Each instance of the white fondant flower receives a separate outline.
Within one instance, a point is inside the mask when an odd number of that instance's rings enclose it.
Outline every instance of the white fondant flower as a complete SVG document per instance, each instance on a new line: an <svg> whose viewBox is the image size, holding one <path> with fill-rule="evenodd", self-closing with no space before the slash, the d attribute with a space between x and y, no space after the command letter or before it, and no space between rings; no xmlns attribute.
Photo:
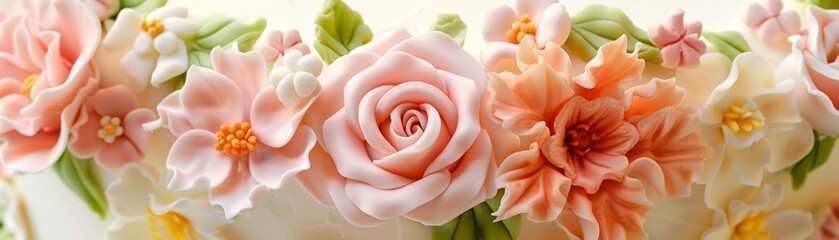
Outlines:
<svg viewBox="0 0 839 240"><path fill-rule="evenodd" d="M783 194L783 189L778 185L764 185L758 195L747 201L735 200L730 202L726 207L715 210L712 227L706 231L702 239L806 239L815 229L811 213L794 209L774 210L780 204Z"/></svg>
<svg viewBox="0 0 839 240"><path fill-rule="evenodd" d="M729 65L729 60L720 54L708 54L701 59L702 65L696 69L680 69L676 76L680 84L688 90L687 102L703 108L702 124L700 130L706 143L714 148L715 153L706 162L704 171L699 180L703 183L707 182L706 193L707 204L712 207L721 207L732 193L725 190L734 185L759 186L763 179L764 171L777 172L797 162L809 152L814 143L811 126L801 118L795 101L794 92L795 84L793 80L785 79L776 83L772 66L757 54L745 53L740 55ZM729 178L721 177L730 175L734 177Z"/></svg>
<svg viewBox="0 0 839 240"><path fill-rule="evenodd" d="M193 36L196 31L196 26L185 19L188 13L186 8L180 7L163 7L153 11L144 18L140 13L131 9L125 9L120 12L112 28L103 41L103 46L107 49L114 51L130 49L122 59L121 63L127 74L133 81L133 85L138 91L146 88L149 82L155 87L185 72L189 64L185 40Z"/></svg>
<svg viewBox="0 0 839 240"><path fill-rule="evenodd" d="M2 227L0 227L0 238L6 239L11 234L11 239L18 240L30 239L29 234L26 227L28 223L26 220L23 210L23 205L21 204L21 200L15 187L6 181L2 181L0 184L0 209L0 213L2 213Z"/></svg>
<svg viewBox="0 0 839 240"><path fill-rule="evenodd" d="M126 165L121 174L120 178L110 185L106 192L112 211L116 217L107 231L107 239L224 239L219 235L220 229L228 223L221 209L210 205L201 191L189 192L172 192L161 186L157 177L152 175L153 171L144 166L136 164Z"/></svg>
<svg viewBox="0 0 839 240"><path fill-rule="evenodd" d="M270 73L269 79L272 85L276 86L277 95L281 102L288 106L295 106L301 99L313 96L319 92L321 87L317 78L320 74L323 68L323 63L317 56L310 54L305 55L300 51L295 49L286 53L281 59L282 65L275 67Z"/></svg>

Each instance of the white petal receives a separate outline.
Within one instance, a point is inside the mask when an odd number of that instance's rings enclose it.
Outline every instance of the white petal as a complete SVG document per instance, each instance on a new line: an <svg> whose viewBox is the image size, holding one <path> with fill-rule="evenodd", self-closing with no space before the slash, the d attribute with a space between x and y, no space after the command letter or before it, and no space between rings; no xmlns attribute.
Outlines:
<svg viewBox="0 0 839 240"><path fill-rule="evenodd" d="M124 132L124 129L121 127L117 127L115 133L114 132L113 136L122 136Z"/></svg>
<svg viewBox="0 0 839 240"><path fill-rule="evenodd" d="M280 100L284 105L289 106L295 106L300 99L299 95L298 97L294 85L294 75L288 75L282 79L279 83L277 87L277 95Z"/></svg>
<svg viewBox="0 0 839 240"><path fill-rule="evenodd" d="M769 148L769 144L764 139L747 148L740 149L731 147L727 148L726 151L725 161L729 162L733 168L738 180L742 183L751 186L759 186L763 178L765 167L769 162L771 158L771 151Z"/></svg>
<svg viewBox="0 0 839 240"><path fill-rule="evenodd" d="M151 78L151 84L156 87L158 87L164 82L184 73L188 68L188 61L187 48L184 42L178 41L176 50L169 54L159 56L157 63Z"/></svg>
<svg viewBox="0 0 839 240"><path fill-rule="evenodd" d="M106 115L107 116L103 116L100 120L100 126L105 126L110 123L111 123L111 117Z"/></svg>
<svg viewBox="0 0 839 240"><path fill-rule="evenodd" d="M786 131L770 131L765 138L770 146L769 148L772 152L771 160L766 168L771 172L779 171L794 164L807 155L812 148L814 143L813 130L808 122L801 123L792 125L793 129Z"/></svg>
<svg viewBox="0 0 839 240"><path fill-rule="evenodd" d="M108 50L114 50L125 49L131 46L132 42L142 30L140 24L142 17L139 13L131 9L125 9L120 12L115 21L114 24L103 40L103 47Z"/></svg>
<svg viewBox="0 0 839 240"><path fill-rule="evenodd" d="M157 60L155 56L142 56L137 54L133 51L126 54L121 61L121 64L128 75L131 78L133 87L139 91L144 90L148 85Z"/></svg>
<svg viewBox="0 0 839 240"><path fill-rule="evenodd" d="M300 71L302 72L297 72L294 76L294 89L298 96L303 97L308 97L312 95L320 86L318 80L315 76L308 72L304 72Z"/></svg>
<svg viewBox="0 0 839 240"><path fill-rule="evenodd" d="M121 119L118 117L111 117L110 119L110 123L117 126L121 125Z"/></svg>
<svg viewBox="0 0 839 240"><path fill-rule="evenodd" d="M193 37L197 29L196 25L183 18L169 18L162 20L162 23L166 32L170 32L175 34L178 38L184 39Z"/></svg>
<svg viewBox="0 0 839 240"><path fill-rule="evenodd" d="M298 61L298 66L301 71L309 72L315 76L319 76L323 68L323 62L317 56L313 54L308 55L304 56Z"/></svg>
<svg viewBox="0 0 839 240"><path fill-rule="evenodd" d="M145 217L150 200L149 196L151 195L156 187L155 181L150 170L139 164L128 164L121 172L118 179L108 186L105 193L110 203L111 208L116 215L121 218L140 218Z"/></svg>
<svg viewBox="0 0 839 240"><path fill-rule="evenodd" d="M140 32L142 33L138 34L135 40L134 45L132 52L142 56L155 56L156 54L153 44L153 40L151 36L144 32Z"/></svg>
<svg viewBox="0 0 839 240"><path fill-rule="evenodd" d="M173 33L169 32L164 32L156 37L154 40L154 47L157 52L162 55L168 55L172 53L177 50L178 44L181 40Z"/></svg>
<svg viewBox="0 0 839 240"><path fill-rule="evenodd" d="M283 62L284 66L288 67L290 71L295 72L299 70L298 63L302 57L303 57L301 52L299 51L290 51L283 56Z"/></svg>
<svg viewBox="0 0 839 240"><path fill-rule="evenodd" d="M148 18L153 19L161 20L173 17L183 18L187 18L188 14L188 10L184 7L180 6L169 6L165 7L159 8L155 10L148 14Z"/></svg>
<svg viewBox="0 0 839 240"><path fill-rule="evenodd" d="M269 76L269 80L272 85L276 87L285 77L292 74L292 72L286 67L281 67L283 66L275 68L270 72Z"/></svg>
<svg viewBox="0 0 839 240"><path fill-rule="evenodd" d="M97 136L102 139L104 139L106 136L107 135L105 131L103 130L105 129L99 129L97 132Z"/></svg>
<svg viewBox="0 0 839 240"><path fill-rule="evenodd" d="M720 83L725 80L729 73L731 65L731 61L723 55L718 53L709 53L704 55L700 59L701 65L696 68L679 68L676 73L676 81L678 85L686 89L690 89L690 91L686 91L685 102L696 107L703 107L714 88Z"/></svg>
<svg viewBox="0 0 839 240"><path fill-rule="evenodd" d="M767 217L766 227L771 233L771 239L775 240L790 239L805 239L813 233L815 229L815 225L811 213L797 210L788 210L776 213L775 213Z"/></svg>
<svg viewBox="0 0 839 240"><path fill-rule="evenodd" d="M152 239L149 230L149 225L145 218L138 218L136 219L118 219L111 224L108 229L106 233L106 239L118 240L121 239Z"/></svg>

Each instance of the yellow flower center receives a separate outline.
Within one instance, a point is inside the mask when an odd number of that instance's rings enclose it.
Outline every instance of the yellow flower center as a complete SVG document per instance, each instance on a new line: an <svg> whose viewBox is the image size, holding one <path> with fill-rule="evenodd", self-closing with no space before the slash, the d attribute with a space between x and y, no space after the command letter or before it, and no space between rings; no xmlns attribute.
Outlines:
<svg viewBox="0 0 839 240"><path fill-rule="evenodd" d="M149 232L150 230L152 240L163 240L167 239L174 240L184 240L195 239L193 232L192 226L189 220L183 216L177 213L169 211L161 215L158 215L153 212L150 207L147 207L147 215L146 217L149 224Z"/></svg>
<svg viewBox="0 0 839 240"><path fill-rule="evenodd" d="M140 23L142 30L147 33L153 38L157 36L164 31L164 27L161 21L156 19L143 19Z"/></svg>
<svg viewBox="0 0 839 240"><path fill-rule="evenodd" d="M763 211L748 217L739 223L738 223L731 238L733 240L765 240L770 239L771 234L766 228L766 215Z"/></svg>
<svg viewBox="0 0 839 240"><path fill-rule="evenodd" d="M535 36L536 30L536 25L532 21L531 17L526 14L521 15L520 20L513 23L510 30L509 29L506 33L507 40L513 43L519 43L526 35Z"/></svg>
<svg viewBox="0 0 839 240"><path fill-rule="evenodd" d="M21 86L21 93L24 93L23 94L31 99L32 98L31 94L31 90L34 85L40 78L40 74L33 74L25 78Z"/></svg>
<svg viewBox="0 0 839 240"><path fill-rule="evenodd" d="M749 133L755 130L761 129L765 124L765 119L761 116L757 115L757 110L751 109L744 101L736 100L730 104L728 108L724 110L723 117L723 123L727 126L734 132L738 132Z"/></svg>
<svg viewBox="0 0 839 240"><path fill-rule="evenodd" d="M231 126L225 125L221 125L219 130L216 134L218 140L215 145L215 149L228 154L245 156L255 149L257 139L254 135L249 122L240 123L236 122Z"/></svg>

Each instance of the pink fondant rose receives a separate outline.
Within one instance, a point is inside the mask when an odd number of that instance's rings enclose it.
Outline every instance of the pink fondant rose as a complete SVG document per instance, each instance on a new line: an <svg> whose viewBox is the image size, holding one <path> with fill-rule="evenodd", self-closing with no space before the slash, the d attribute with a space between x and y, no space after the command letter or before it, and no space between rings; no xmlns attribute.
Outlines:
<svg viewBox="0 0 839 240"><path fill-rule="evenodd" d="M516 52L518 45L525 37L529 36L533 38L539 48L545 47L547 42L552 42L560 46L567 40L571 30L571 20L563 5L559 4L556 0L514 0L512 5L500 5L487 9L483 15L484 22L482 32L487 45L480 54L481 61L488 71L496 72L507 71L515 71L516 57Z"/></svg>
<svg viewBox="0 0 839 240"><path fill-rule="evenodd" d="M494 175L495 166L489 137L480 121L481 101L486 85L485 74L479 63L445 34L433 32L413 37L403 29L392 35L357 49L330 65L321 76L324 86L323 94L330 98L321 98L313 105L307 120L318 133L323 149L317 148L311 159L313 168L298 175L303 186L320 202L337 208L351 223L362 226L378 225L386 220L402 216L429 225L441 225L495 194Z"/></svg>
<svg viewBox="0 0 839 240"><path fill-rule="evenodd" d="M6 142L0 152L0 159L7 170L32 173L41 171L51 166L65 150L71 126L77 117L82 102L94 89L98 83L97 74L90 61L98 46L101 33L101 28L97 17L80 2L67 0L57 1L20 1L8 11L0 12L0 73L0 142Z"/></svg>
<svg viewBox="0 0 839 240"><path fill-rule="evenodd" d="M649 31L650 39L656 46L661 47L662 61L661 65L668 68L687 67L694 67L699 65L699 59L705 52L707 48L704 42L700 38L702 30L702 26L701 22L692 22L685 25L684 20L684 11L679 9L672 13L668 21L663 24L651 26Z"/></svg>
<svg viewBox="0 0 839 240"><path fill-rule="evenodd" d="M98 90L95 94L88 98L79 117L79 121L74 125L71 133L74 139L70 141L69 148L76 156L85 158L94 157L98 164L112 168L117 168L129 162L140 161L145 155L146 144L150 134L142 128L142 124L154 120L155 116L151 110L143 108L138 108L139 104L133 93L127 86L118 85L113 87Z"/></svg>
<svg viewBox="0 0 839 240"><path fill-rule="evenodd" d="M256 52L240 53L238 49L224 50L217 48L211 51L213 70L194 66L188 72L185 86L162 100L158 108L161 120L146 126L166 125L177 138L167 158L167 168L175 173L168 187L173 190L184 190L192 188L197 184L207 184L210 189L210 202L223 208L227 217L231 218L244 209L249 208L261 193L268 189L279 189L295 174L309 167L308 154L316 140L310 128L298 125L299 119L296 114L308 108L312 99L306 98L294 106L283 105L277 97L277 91L269 84L266 64Z"/></svg>
<svg viewBox="0 0 839 240"><path fill-rule="evenodd" d="M811 5L806 11L809 21L809 27L808 34L795 42L793 46L793 52L799 65L802 86L798 86L802 93L798 95L802 102L800 106L802 116L810 122L817 131L827 134L839 134L839 124L836 124L839 119L839 60L839 38L835 37L839 35L839 10L825 10Z"/></svg>

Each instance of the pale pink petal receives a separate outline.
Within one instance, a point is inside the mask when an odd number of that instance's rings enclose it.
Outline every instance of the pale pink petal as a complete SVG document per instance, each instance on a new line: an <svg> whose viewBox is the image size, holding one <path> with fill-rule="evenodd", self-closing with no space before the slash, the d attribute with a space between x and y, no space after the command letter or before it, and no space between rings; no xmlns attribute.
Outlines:
<svg viewBox="0 0 839 240"><path fill-rule="evenodd" d="M774 42L783 36L781 30L779 19L775 18L769 18L763 22L760 26L756 28L759 39L764 42Z"/></svg>
<svg viewBox="0 0 839 240"><path fill-rule="evenodd" d="M173 145L167 158L167 168L174 172L174 176L168 186L169 189L180 191L192 188L197 185L200 180L204 184L208 184L210 188L214 188L225 182L234 167L234 163L237 163L235 157L213 149L216 142L216 137L213 133L202 130L191 130L178 137Z"/></svg>
<svg viewBox="0 0 839 240"><path fill-rule="evenodd" d="M774 14L768 11L762 6L758 3L751 3L748 7L744 16L743 20L746 25L751 28L756 28L767 19L773 16Z"/></svg>
<svg viewBox="0 0 839 240"><path fill-rule="evenodd" d="M666 107L680 105L685 95L685 90L676 85L676 79L671 78L666 80L655 78L646 84L633 87L627 90L624 104L627 108L625 114L626 118L630 119L636 116L644 116L652 114Z"/></svg>
<svg viewBox="0 0 839 240"><path fill-rule="evenodd" d="M127 115L131 111L138 107L138 102L133 93L129 88L124 85L118 85L116 86L98 90L94 95L89 98L88 102L88 106L91 106L100 116L123 117Z"/></svg>
<svg viewBox="0 0 839 240"><path fill-rule="evenodd" d="M254 151L250 153L250 170L254 180L270 189L278 189L284 185L299 172L309 168L309 154L317 140L310 128L304 126L297 130L290 143L280 148L275 148L265 145L259 144Z"/></svg>
<svg viewBox="0 0 839 240"><path fill-rule="evenodd" d="M474 58L450 37L442 32L433 31L403 41L393 47L390 51L397 52L403 52L427 62L439 71L444 71L452 74L457 75L474 82L478 89L486 89L486 72ZM433 47L434 51L427 51Z"/></svg>
<svg viewBox="0 0 839 240"><path fill-rule="evenodd" d="M516 60L516 54L518 46L514 44L506 42L489 42L481 51L479 57L484 68L489 72L502 72L506 71L511 72L520 72Z"/></svg>
<svg viewBox="0 0 839 240"><path fill-rule="evenodd" d="M101 116L95 113L92 109L88 109L89 106L85 106L80 114L80 120L84 120L84 122L80 122L73 126L71 133L75 138L69 143L68 147L74 155L83 158L88 158L92 157L103 148L105 147L106 143L102 139L98 137L97 132L101 127L100 120Z"/></svg>
<svg viewBox="0 0 839 240"><path fill-rule="evenodd" d="M666 28L662 25L652 25L649 30L650 41L655 45L659 47L664 47L674 43L681 39L681 33L674 32Z"/></svg>
<svg viewBox="0 0 839 240"><path fill-rule="evenodd" d="M274 90L270 88L266 88L257 94L253 103L250 117L252 126L256 135L262 143L272 147L281 147L287 144L292 138L306 113L315 101L315 98L308 98L294 106L287 106L282 103L277 96Z"/></svg>
<svg viewBox="0 0 839 240"><path fill-rule="evenodd" d="M366 51L372 53L379 56L383 55L395 46L395 45L412 37L412 35L404 28L398 28L383 36L377 37L367 44L354 49L354 51Z"/></svg>
<svg viewBox="0 0 839 240"><path fill-rule="evenodd" d="M47 133L42 131L32 136L23 136L13 130L4 134L0 135L0 139L6 142L4 147L0 151L0 160L4 169L10 169L15 172L32 173L40 172L52 166L54 162L58 160L59 156L64 152L67 140L67 133Z"/></svg>
<svg viewBox="0 0 839 240"><path fill-rule="evenodd" d="M637 53L627 53L627 40L626 36L622 36L615 41L605 44L598 50L598 55L586 65L584 73L578 76L573 79L574 86L578 94L590 100L601 97L609 97L622 100L624 96L623 90L620 85L626 82L632 82L640 80L642 72L644 68L644 60L637 58Z"/></svg>
<svg viewBox="0 0 839 240"><path fill-rule="evenodd" d="M801 26L801 19L798 13L794 11L788 11L784 12L777 16L777 18L780 23L780 27L783 32L787 35L791 35L799 33Z"/></svg>
<svg viewBox="0 0 839 240"><path fill-rule="evenodd" d="M226 179L217 186L211 188L209 194L210 203L214 205L218 205L222 207L227 218L231 219L243 210L251 208L263 193L268 192L268 188L264 185L257 183L252 177L247 167L244 167L240 169L236 168L224 169L230 172L225 174L227 175Z"/></svg>
<svg viewBox="0 0 839 240"><path fill-rule="evenodd" d="M96 153L95 158L96 162L101 165L113 169L117 169L125 164L141 160L142 154L131 141L126 138L118 137L113 143L107 144L100 151Z"/></svg>
<svg viewBox="0 0 839 240"><path fill-rule="evenodd" d="M496 5L485 10L482 14L483 23L482 25L482 33L485 41L489 43L496 42L501 42L510 44L506 36L506 32L511 29L513 23L519 20L519 16L509 5Z"/></svg>
<svg viewBox="0 0 839 240"><path fill-rule="evenodd" d="M185 132L196 128L189 120L189 116L185 110L180 99L182 93L179 89L166 97L157 105L157 110L160 120L154 123L149 123L152 125L159 125L167 127L174 136L179 136L185 133Z"/></svg>
<svg viewBox="0 0 839 240"><path fill-rule="evenodd" d="M237 121L242 122L247 120L249 109L245 108L247 100L239 88L230 80L216 72L202 67L192 66L187 74L187 78L185 86L181 89L180 96L180 102L186 115L185 115L196 128L214 132L219 130L220 126L224 124L230 125Z"/></svg>
<svg viewBox="0 0 839 240"><path fill-rule="evenodd" d="M543 157L537 143L530 145L530 149L514 153L504 160L498 169L497 186L505 189L501 203L494 215L501 219L505 219L522 213L529 220L536 222L544 222L556 220L565 206L567 196L571 187L571 180L564 176L559 168L554 167Z"/></svg>
<svg viewBox="0 0 839 240"><path fill-rule="evenodd" d="M547 42L552 42L559 46L563 45L569 36L571 29L571 18L562 4L554 3L545 9L544 10L544 14L540 20L539 19L536 35L536 41L539 47L545 47Z"/></svg>
<svg viewBox="0 0 839 240"><path fill-rule="evenodd" d="M531 16L534 22L539 23L543 13L548 7L558 2L555 0L513 0L513 7L518 15L527 14Z"/></svg>
<svg viewBox="0 0 839 240"><path fill-rule="evenodd" d="M215 47L211 53L211 60L213 64L213 69L217 72L231 80L241 91L244 96L246 109L250 109L251 102L260 91L269 85L266 66L264 60L255 52L242 53L236 48L225 50L220 47Z"/></svg>
<svg viewBox="0 0 839 240"><path fill-rule="evenodd" d="M398 217L411 211L427 203L445 191L451 180L450 172L443 171L430 174L403 186L397 188L383 189L372 186L367 183L355 180L347 180L346 191L349 200L363 212L375 218L384 220Z"/></svg>

